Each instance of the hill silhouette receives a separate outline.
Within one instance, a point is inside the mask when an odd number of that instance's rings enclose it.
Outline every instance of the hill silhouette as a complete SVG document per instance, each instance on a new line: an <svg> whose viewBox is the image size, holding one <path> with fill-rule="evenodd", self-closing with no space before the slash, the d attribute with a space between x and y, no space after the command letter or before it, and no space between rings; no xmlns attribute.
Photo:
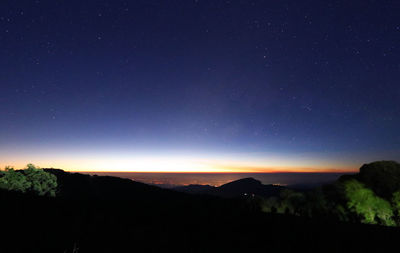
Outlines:
<svg viewBox="0 0 400 253"><path fill-rule="evenodd" d="M50 252L54 253L61 252L190 252L264 252L268 251L293 252L304 250L308 252L317 252L380 251L396 245L400 232L398 228L339 222L325 217L310 218L283 214L264 213L254 207L257 199L247 198L222 198L210 195L195 195L158 188L126 179L104 176L92 176L52 169L44 170L56 175L59 186L56 197L38 196L0 190L1 213L2 217L1 252ZM230 196L240 194L244 191L261 194L269 187L261 184L258 180L247 178L213 188L219 195Z"/></svg>
<svg viewBox="0 0 400 253"><path fill-rule="evenodd" d="M56 176L59 185L58 189L57 196L61 198L88 199L95 199L106 200L108 199L117 200L121 199L126 200L133 200L145 198L168 198L177 195L177 193L173 191L161 189L161 188L123 178L108 176L99 176L95 175L91 176L86 174L74 173L69 173L59 169L45 169L43 170Z"/></svg>
<svg viewBox="0 0 400 253"><path fill-rule="evenodd" d="M264 185L260 181L253 178L244 178L238 180L227 183L218 187L215 187L207 185L204 186L200 185L193 185L177 187L173 188L174 190L182 192L200 194L204 194L222 197L226 197L230 198L248 196L256 196L254 195L265 197L278 196L280 192L285 187L273 185Z"/></svg>

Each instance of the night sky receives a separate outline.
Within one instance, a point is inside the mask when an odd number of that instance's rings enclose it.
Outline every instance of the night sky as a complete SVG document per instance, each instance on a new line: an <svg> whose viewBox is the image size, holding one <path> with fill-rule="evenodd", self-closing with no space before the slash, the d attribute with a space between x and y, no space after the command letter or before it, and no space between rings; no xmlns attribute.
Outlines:
<svg viewBox="0 0 400 253"><path fill-rule="evenodd" d="M30 161L41 167L54 167L68 170L161 171L308 171L355 170L362 164L376 160L400 159L400 1L233 1L204 0L158 1L0 1L0 164L21 167Z"/></svg>

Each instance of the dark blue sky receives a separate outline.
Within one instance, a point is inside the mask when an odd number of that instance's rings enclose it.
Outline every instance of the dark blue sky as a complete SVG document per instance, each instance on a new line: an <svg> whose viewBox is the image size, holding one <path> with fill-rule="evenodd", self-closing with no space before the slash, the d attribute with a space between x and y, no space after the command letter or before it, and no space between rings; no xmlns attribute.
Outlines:
<svg viewBox="0 0 400 253"><path fill-rule="evenodd" d="M0 11L0 163L17 165L34 160L38 165L91 170L99 167L93 163L108 159L108 164L117 161L131 162L132 157L163 160L159 156L196 160L213 164L214 168L226 166L322 168L355 168L362 163L377 159L400 159L400 1L167 1L1 1Z"/></svg>

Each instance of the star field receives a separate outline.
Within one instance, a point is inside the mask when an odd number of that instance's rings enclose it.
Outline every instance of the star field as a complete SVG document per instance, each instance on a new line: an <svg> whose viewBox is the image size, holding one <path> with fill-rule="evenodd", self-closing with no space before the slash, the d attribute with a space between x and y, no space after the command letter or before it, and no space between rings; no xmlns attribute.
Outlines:
<svg viewBox="0 0 400 253"><path fill-rule="evenodd" d="M400 30L399 1L177 1L3 1L0 12L0 165L26 163L33 159L41 166L72 167L89 170L94 166L90 161L103 157L157 156L161 154L200 159L229 161L232 166L257 162L257 167L292 166L317 169L322 167L351 169L375 159L398 159L400 155L400 137L398 133L400 122ZM79 165L83 159L88 168Z"/></svg>

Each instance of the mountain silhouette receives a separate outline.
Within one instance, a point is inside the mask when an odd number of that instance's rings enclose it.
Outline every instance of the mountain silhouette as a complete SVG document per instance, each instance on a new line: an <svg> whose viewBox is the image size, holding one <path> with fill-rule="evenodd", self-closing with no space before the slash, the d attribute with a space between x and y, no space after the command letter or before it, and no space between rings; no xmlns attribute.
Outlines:
<svg viewBox="0 0 400 253"><path fill-rule="evenodd" d="M230 182L226 184L216 187L211 186L207 185L193 185L177 187L173 188L174 190L187 193L198 194L203 194L229 198L247 196L254 196L256 195L266 197L275 196L279 195L280 191L286 187L271 185L264 185L260 181L250 177L251 178L245 178Z"/></svg>
<svg viewBox="0 0 400 253"><path fill-rule="evenodd" d="M45 171L53 174L57 177L58 187L57 197L65 198L84 199L104 199L102 200L110 199L117 200L115 199L134 200L148 198L167 198L174 197L178 194L173 191L134 181L129 179L109 176L105 176L89 175L77 173L71 173L58 169L44 169Z"/></svg>
<svg viewBox="0 0 400 253"><path fill-rule="evenodd" d="M231 182L219 187L205 186L186 186L192 192L205 190L206 194L188 194L139 183L128 179L105 176L93 176L53 169L45 170L56 175L59 187L55 198L10 191L0 190L2 224L5 229L1 230L1 252L38 252L42 253L67 252L237 252L265 252L269 251L292 252L307 250L309 252L379 252L383 246L391 247L396 245L400 232L397 228L338 222L321 217L314 219L283 214L263 213L251 207L258 202L257 198L230 198L243 195L276 195L283 187L263 184L256 179L246 178ZM29 236L14 236L29 231Z"/></svg>

